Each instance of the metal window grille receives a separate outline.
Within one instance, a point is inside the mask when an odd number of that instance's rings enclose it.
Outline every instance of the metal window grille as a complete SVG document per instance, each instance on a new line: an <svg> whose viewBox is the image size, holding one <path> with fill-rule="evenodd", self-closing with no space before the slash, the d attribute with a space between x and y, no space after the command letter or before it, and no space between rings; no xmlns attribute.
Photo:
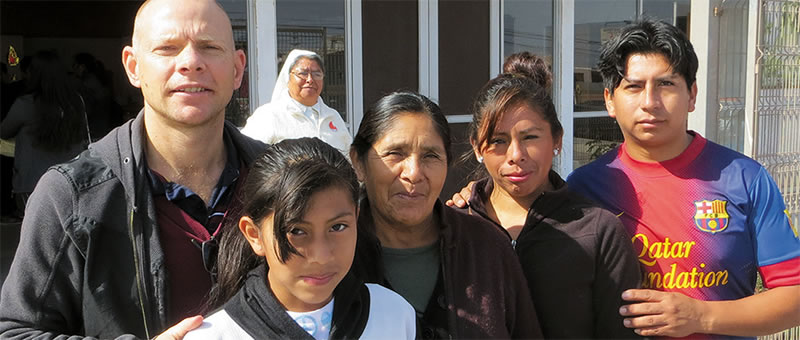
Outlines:
<svg viewBox="0 0 800 340"><path fill-rule="evenodd" d="M590 162L596 159L623 142L623 136L619 127L614 119L607 116L602 117L574 118L573 167L577 168Z"/></svg>
<svg viewBox="0 0 800 340"><path fill-rule="evenodd" d="M760 11L761 20L757 46L759 57L756 65L758 72L756 87L756 97L754 158L762 164L771 174L780 188L795 228L800 228L800 160L800 0L762 0Z"/></svg>
<svg viewBox="0 0 800 340"><path fill-rule="evenodd" d="M244 126L250 114L249 99L249 67L247 62L241 86L238 90L234 91L232 98L226 108L226 119L237 126ZM248 44L247 35L247 26L233 26L233 32L235 48L247 51Z"/></svg>
<svg viewBox="0 0 800 340"><path fill-rule="evenodd" d="M800 157L800 0L761 0L759 12L760 17L757 47L757 57L756 99L754 137L754 158L762 164L770 173L782 192L792 224L796 229L800 227ZM800 339L800 327L795 327L773 335L763 337L759 339Z"/></svg>

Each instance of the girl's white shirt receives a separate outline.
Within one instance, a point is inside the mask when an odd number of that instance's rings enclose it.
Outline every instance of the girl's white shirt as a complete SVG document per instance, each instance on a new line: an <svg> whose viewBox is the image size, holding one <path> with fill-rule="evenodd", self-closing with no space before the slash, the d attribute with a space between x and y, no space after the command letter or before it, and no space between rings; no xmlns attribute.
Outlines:
<svg viewBox="0 0 800 340"><path fill-rule="evenodd" d="M297 312L287 311L290 317L296 321L299 326L308 332L308 334L315 338L315 340L328 340L330 333L333 311L334 299L331 299L326 305L319 309L308 312Z"/></svg>
<svg viewBox="0 0 800 340"><path fill-rule="evenodd" d="M360 339L406 339L411 340L416 338L416 313L413 308L406 300L396 293L386 288L376 284L366 284L370 294L370 309L367 324ZM239 326L223 309L205 318L201 326L185 335L184 340L217 339L254 339Z"/></svg>

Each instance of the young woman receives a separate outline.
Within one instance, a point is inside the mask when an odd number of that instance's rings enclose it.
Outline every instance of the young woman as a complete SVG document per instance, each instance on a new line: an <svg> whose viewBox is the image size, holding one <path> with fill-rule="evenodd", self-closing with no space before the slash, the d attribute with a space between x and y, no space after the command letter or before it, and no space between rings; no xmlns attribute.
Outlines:
<svg viewBox="0 0 800 340"><path fill-rule="evenodd" d="M414 309L399 295L378 285L362 283L349 273L355 251L358 185L356 175L347 160L339 151L318 139L289 139L272 146L253 164L243 188L242 209L236 228L228 228L222 237L218 262L218 287L212 292L210 308L223 307L205 319L201 327L187 335L186 339L328 339L383 338L388 335L398 339L413 339L417 333Z"/></svg>
<svg viewBox="0 0 800 340"><path fill-rule="evenodd" d="M551 167L553 157L559 153L563 131L547 89L551 79L547 64L541 59L526 52L509 56L504 66L504 73L489 81L478 94L473 107L473 120L470 130L470 139L475 157L479 160L484 179L477 182L469 202L470 211L494 223L514 245L528 283L545 338L616 338L637 337L633 332L625 327L618 311L622 304L621 294L625 289L638 287L640 278L638 263L630 241L617 217L568 189L564 181Z"/></svg>

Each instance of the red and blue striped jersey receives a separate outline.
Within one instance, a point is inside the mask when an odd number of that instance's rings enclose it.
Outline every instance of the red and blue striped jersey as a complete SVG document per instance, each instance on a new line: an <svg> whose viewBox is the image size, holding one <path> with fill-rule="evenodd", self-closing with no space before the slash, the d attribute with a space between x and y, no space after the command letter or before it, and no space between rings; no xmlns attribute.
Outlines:
<svg viewBox="0 0 800 340"><path fill-rule="evenodd" d="M628 231L643 268L643 287L666 291L678 291L695 298L705 300L731 300L753 295L757 271L760 271L767 288L800 284L800 237L796 228L792 226L779 189L766 170L757 162L739 153L709 141L691 131L694 137L687 149L674 159L657 163L647 163L634 160L626 153L625 144L572 173L567 180L570 187L592 199L619 216Z"/></svg>

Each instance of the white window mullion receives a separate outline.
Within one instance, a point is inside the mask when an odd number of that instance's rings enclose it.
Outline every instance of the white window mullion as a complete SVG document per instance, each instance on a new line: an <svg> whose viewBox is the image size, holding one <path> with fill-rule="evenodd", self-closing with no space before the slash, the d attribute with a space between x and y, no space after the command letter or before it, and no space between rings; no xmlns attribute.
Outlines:
<svg viewBox="0 0 800 340"><path fill-rule="evenodd" d="M696 74L696 82L698 91L695 103L696 110L688 115L688 128L697 132L709 140L716 140L717 125L716 120L719 109L718 92L718 80L719 44L718 40L719 34L719 21L714 15L713 7L721 2L716 0L712 1L692 1L690 11L690 40L699 60L698 70Z"/></svg>
<svg viewBox="0 0 800 340"><path fill-rule="evenodd" d="M258 107L269 102L277 76L277 44L276 40L277 34L276 5L275 1L248 0L248 55L250 76L249 81L250 107L251 113Z"/></svg>
<svg viewBox="0 0 800 340"><path fill-rule="evenodd" d="M489 19L489 50L490 52L489 79L496 77L501 71L504 53L503 38L504 31L503 14L503 1L491 1L489 5L490 6Z"/></svg>
<svg viewBox="0 0 800 340"><path fill-rule="evenodd" d="M438 65L438 0L419 0L419 92L437 103L439 102Z"/></svg>
<svg viewBox="0 0 800 340"><path fill-rule="evenodd" d="M573 169L574 107L574 95L573 91L574 85L574 25L575 5L574 0L554 0L554 21L553 96L555 107L564 131L562 142L562 150L554 161L554 169L562 176L568 175Z"/></svg>
<svg viewBox="0 0 800 340"><path fill-rule="evenodd" d="M748 25L746 65L747 64L745 86L745 117L743 153L752 158L757 158L757 146L755 142L755 137L757 133L757 122L756 115L758 95L757 94L757 82L759 62L758 50L758 33L760 25L759 14L760 4L760 0L750 0L748 6Z"/></svg>
<svg viewBox="0 0 800 340"><path fill-rule="evenodd" d="M363 88L362 39L361 0L350 0L345 2L346 48L346 78L347 88L346 92L348 105L347 121L352 135L355 135L363 117Z"/></svg>

